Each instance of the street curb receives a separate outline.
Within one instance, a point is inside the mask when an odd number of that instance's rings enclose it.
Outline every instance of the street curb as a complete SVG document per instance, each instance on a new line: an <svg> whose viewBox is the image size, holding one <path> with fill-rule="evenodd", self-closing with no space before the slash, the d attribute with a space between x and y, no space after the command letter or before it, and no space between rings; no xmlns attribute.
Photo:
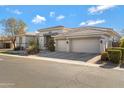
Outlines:
<svg viewBox="0 0 124 93"><path fill-rule="evenodd" d="M33 55L27 56L11 55L12 54L0 54L0 55L5 56L13 57L24 58L35 59L44 61L48 61L60 63L67 64L78 65L89 66L93 67L97 67L102 68L100 67L101 65L100 64L96 64L88 63L82 61L78 61L63 59L52 58L44 57L38 57ZM122 70L120 71L124 70L124 69L117 67L111 69L120 70Z"/></svg>
<svg viewBox="0 0 124 93"><path fill-rule="evenodd" d="M87 63L91 63L94 64L99 61L100 61L101 57L101 55L98 55L94 57L87 61Z"/></svg>

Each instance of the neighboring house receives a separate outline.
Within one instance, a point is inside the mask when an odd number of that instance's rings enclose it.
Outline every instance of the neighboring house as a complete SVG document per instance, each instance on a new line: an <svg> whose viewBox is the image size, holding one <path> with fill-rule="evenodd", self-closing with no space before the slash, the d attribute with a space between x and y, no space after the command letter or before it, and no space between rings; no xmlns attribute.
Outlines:
<svg viewBox="0 0 124 93"><path fill-rule="evenodd" d="M54 27L48 28L37 30L39 31L38 35L39 45L40 49L47 49L47 43L50 38L54 38L55 42L55 47L56 51L74 52L78 52L95 53L100 53L101 51L105 51L105 49L112 46L112 42L115 42L119 40L120 39L120 35L112 29L110 28L93 27L87 27L71 28L66 28L63 26L58 26Z"/></svg>
<svg viewBox="0 0 124 93"><path fill-rule="evenodd" d="M13 45L9 38L5 37L2 37L1 35L0 40L0 49L4 49L13 48Z"/></svg>
<svg viewBox="0 0 124 93"><path fill-rule="evenodd" d="M29 32L25 33L26 34L16 36L16 47L20 47L27 48L29 45L30 41L35 40L37 40L37 36L35 32L34 33L32 32Z"/></svg>

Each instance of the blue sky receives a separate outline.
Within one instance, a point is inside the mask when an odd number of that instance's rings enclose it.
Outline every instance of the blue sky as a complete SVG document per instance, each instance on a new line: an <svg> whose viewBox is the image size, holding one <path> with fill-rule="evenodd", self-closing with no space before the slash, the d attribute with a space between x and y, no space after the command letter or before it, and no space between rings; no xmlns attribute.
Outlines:
<svg viewBox="0 0 124 93"><path fill-rule="evenodd" d="M113 28L117 31L124 29L124 10L124 6L103 5L67 5L69 6L63 5L57 5L59 6L53 5L32 5L20 5L16 6L0 6L0 20L13 17L18 19L22 19L27 25L28 29L26 29L30 32L36 31L38 29L50 27L60 25L62 25L66 27L71 27L73 28L83 26L91 26L104 27Z"/></svg>

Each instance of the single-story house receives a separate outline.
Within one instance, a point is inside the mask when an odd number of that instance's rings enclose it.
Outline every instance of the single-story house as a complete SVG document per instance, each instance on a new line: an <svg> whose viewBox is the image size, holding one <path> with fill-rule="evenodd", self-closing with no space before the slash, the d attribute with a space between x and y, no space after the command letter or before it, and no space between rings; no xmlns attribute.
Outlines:
<svg viewBox="0 0 124 93"><path fill-rule="evenodd" d="M13 48L13 45L9 38L1 36L0 39L0 49L4 49Z"/></svg>
<svg viewBox="0 0 124 93"><path fill-rule="evenodd" d="M42 49L47 49L47 46L46 46L48 42L48 40L54 36L59 35L57 34L61 34L70 30L72 30L70 28L66 28L63 26L54 26L56 27L52 27L43 29L39 29L38 31L39 33L37 35L39 42L39 48Z"/></svg>
<svg viewBox="0 0 124 93"><path fill-rule="evenodd" d="M26 33L21 35L17 35L16 38L16 47L20 47L27 48L29 45L30 41L35 40L37 40L37 36L35 32L28 32Z"/></svg>
<svg viewBox="0 0 124 93"><path fill-rule="evenodd" d="M53 37L51 36L54 36L64 32L67 31L67 28L64 28L64 26L55 26L57 27L52 27L38 30L37 34L36 32L26 32L25 34L19 35L16 36L16 47L21 46L19 47L27 48L29 45L30 41L34 40L34 39L38 42L40 50L41 49L47 49L47 46L46 45L49 39Z"/></svg>
<svg viewBox="0 0 124 93"><path fill-rule="evenodd" d="M101 51L105 51L105 49L112 46L112 42L115 42L119 40L121 36L116 32L112 29L110 28L94 27L87 27L71 28L66 28L63 26L58 26L54 27L48 28L38 30L39 32L37 36L38 36L39 43L39 47L42 49L47 49L45 45L46 45L46 44L50 38L54 38L55 42L55 47L56 51L73 52L78 52L95 53L100 53Z"/></svg>
<svg viewBox="0 0 124 93"><path fill-rule="evenodd" d="M37 33L28 33L30 32L23 34L25 35L20 35L16 37L16 46L21 46L25 48L27 48L29 46L29 42L32 40L36 40L38 42L39 48L40 49L47 49L47 44L49 40L49 39L53 38L55 42L55 49L56 51L73 52L78 52L95 53L99 53L103 51L105 51L106 48L111 47L113 42L115 42L119 41L121 37L117 32L110 28L94 27L86 27L70 28L66 28L63 26L56 26L54 27L47 28L41 29L39 29Z"/></svg>

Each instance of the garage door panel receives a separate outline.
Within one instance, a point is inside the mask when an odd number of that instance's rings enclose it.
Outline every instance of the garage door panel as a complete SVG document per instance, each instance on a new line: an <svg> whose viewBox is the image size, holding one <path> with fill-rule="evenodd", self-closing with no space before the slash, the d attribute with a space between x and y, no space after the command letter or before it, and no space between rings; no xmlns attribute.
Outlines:
<svg viewBox="0 0 124 93"><path fill-rule="evenodd" d="M58 46L57 44L57 50L60 51L66 51L66 40L58 40L57 42Z"/></svg>
<svg viewBox="0 0 124 93"><path fill-rule="evenodd" d="M71 47L72 45L71 51L74 52L80 52L93 53L99 53L100 49L100 46L99 39L95 38L96 39L92 38L90 39L72 39L72 43Z"/></svg>

